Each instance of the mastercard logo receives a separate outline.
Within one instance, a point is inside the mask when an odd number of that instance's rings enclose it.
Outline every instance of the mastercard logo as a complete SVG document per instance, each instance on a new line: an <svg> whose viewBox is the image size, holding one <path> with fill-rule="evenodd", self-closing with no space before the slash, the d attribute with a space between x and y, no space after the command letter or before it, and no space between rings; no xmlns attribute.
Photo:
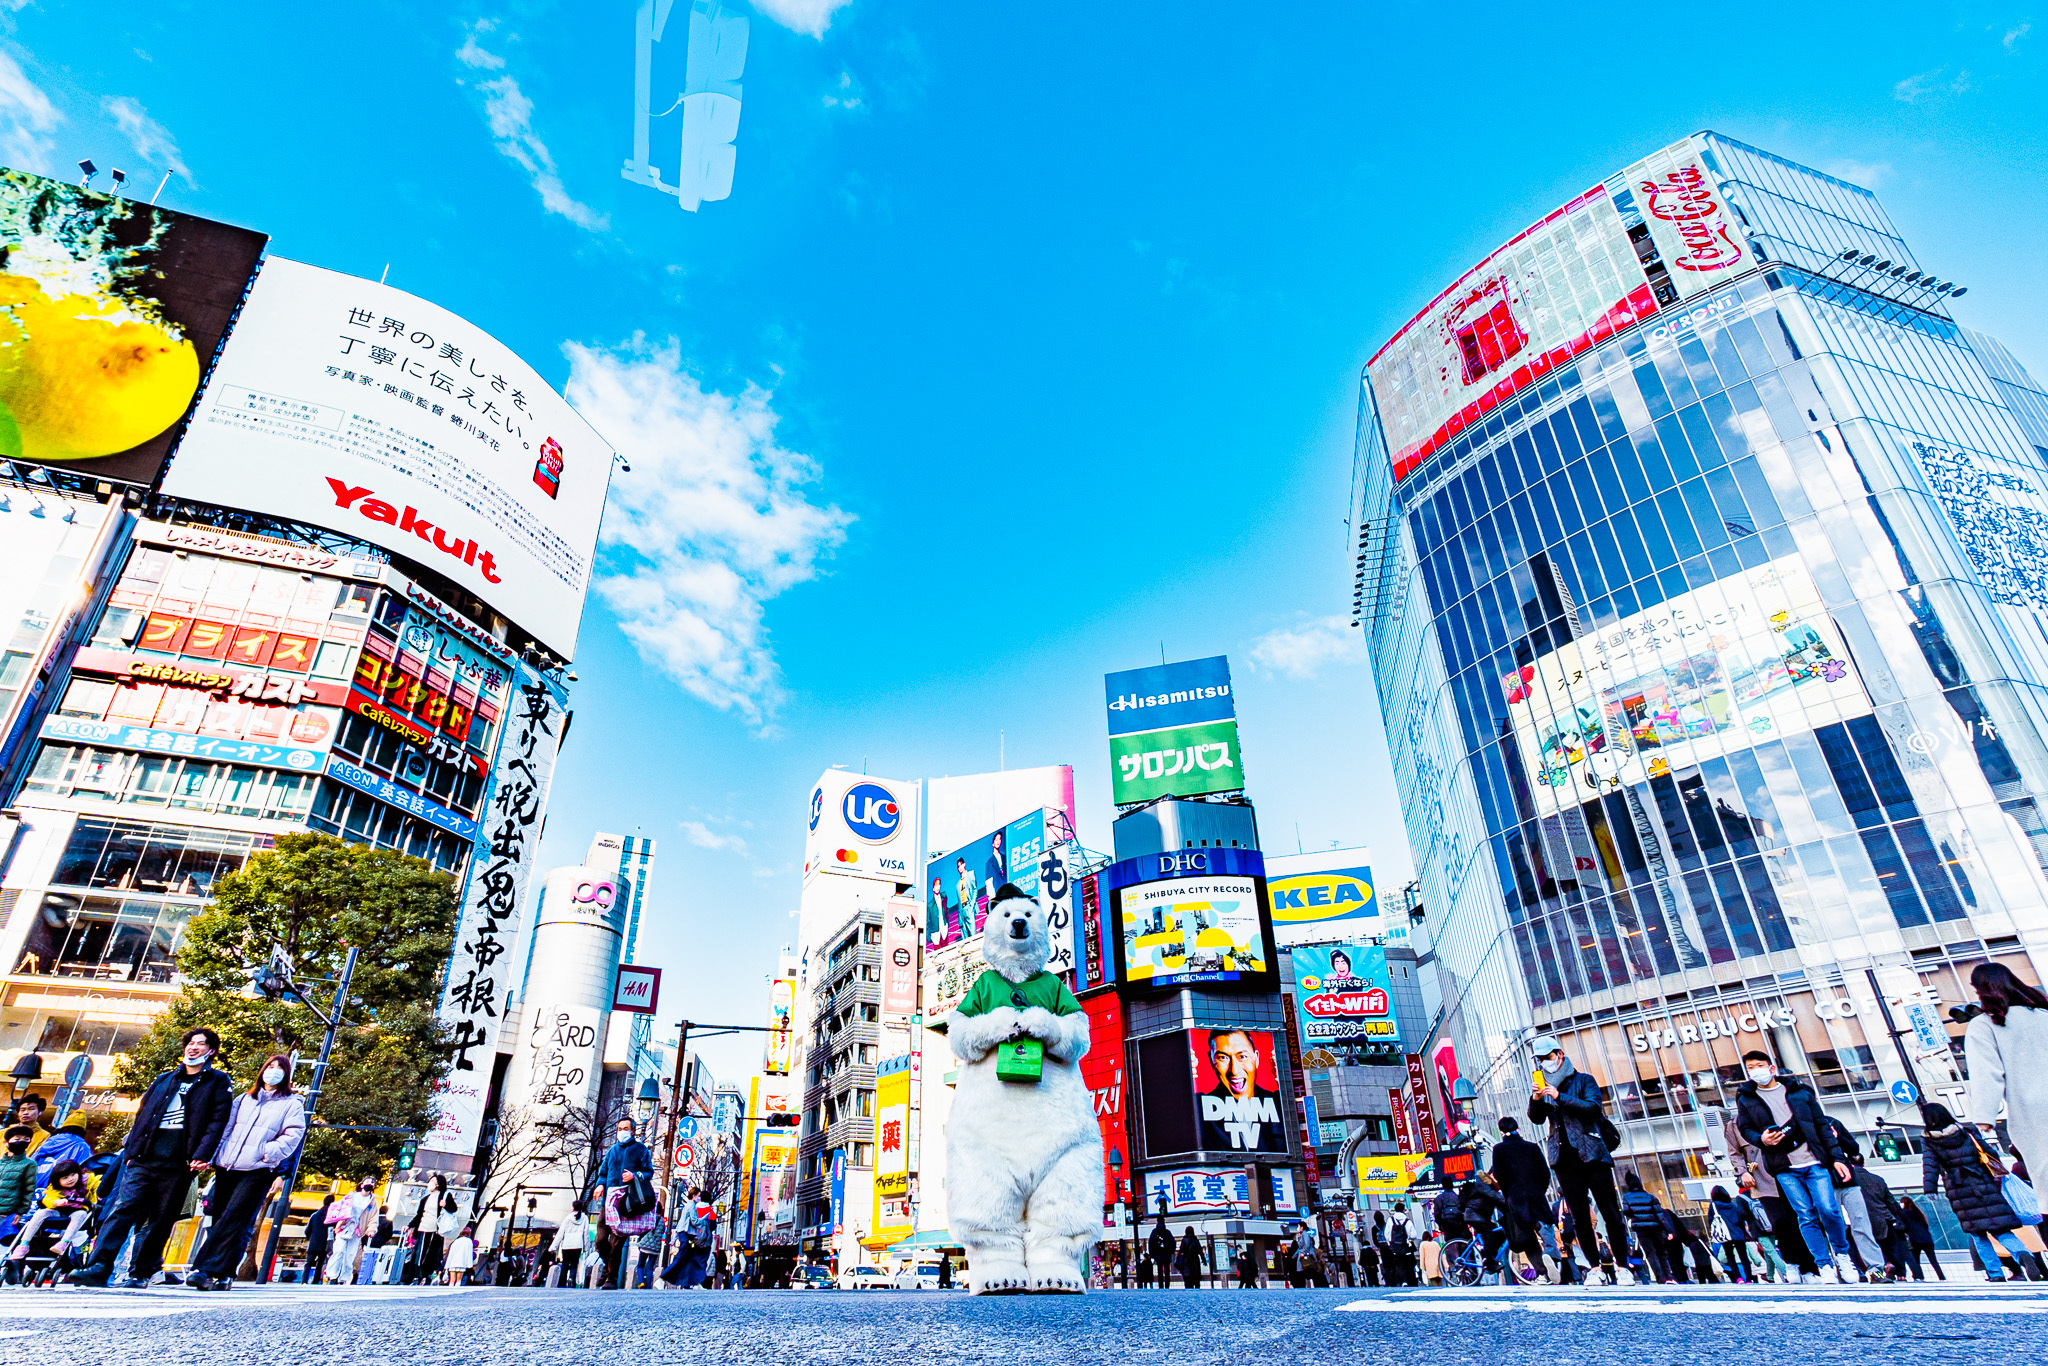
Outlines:
<svg viewBox="0 0 2048 1366"><path fill-rule="evenodd" d="M836 851L836 860L843 864L853 864L859 861L858 851L842 848Z"/></svg>

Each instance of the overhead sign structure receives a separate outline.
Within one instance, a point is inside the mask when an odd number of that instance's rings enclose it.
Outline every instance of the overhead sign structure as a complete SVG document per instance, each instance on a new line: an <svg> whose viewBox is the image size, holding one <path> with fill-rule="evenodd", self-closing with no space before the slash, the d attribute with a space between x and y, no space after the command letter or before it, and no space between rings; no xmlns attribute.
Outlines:
<svg viewBox="0 0 2048 1366"><path fill-rule="evenodd" d="M523 627L558 657L573 657L614 452L527 363L483 330L433 303L377 283L273 256L256 279L162 486L165 493L324 527L382 547L454 582Z"/></svg>
<svg viewBox="0 0 2048 1366"><path fill-rule="evenodd" d="M0 174L0 409L0 458L108 481L144 486L154 484L266 244L265 235L14 169Z"/></svg>
<svg viewBox="0 0 2048 1366"><path fill-rule="evenodd" d="M634 964L621 964L617 971L612 1006L612 1010L651 1015L657 1013L661 972L659 968Z"/></svg>
<svg viewBox="0 0 2048 1366"><path fill-rule="evenodd" d="M1105 678L1106 708L1111 745L1113 802L1120 806L1142 803L1164 796L1192 796L1241 790L1244 786L1227 657L1217 656L1108 674Z"/></svg>

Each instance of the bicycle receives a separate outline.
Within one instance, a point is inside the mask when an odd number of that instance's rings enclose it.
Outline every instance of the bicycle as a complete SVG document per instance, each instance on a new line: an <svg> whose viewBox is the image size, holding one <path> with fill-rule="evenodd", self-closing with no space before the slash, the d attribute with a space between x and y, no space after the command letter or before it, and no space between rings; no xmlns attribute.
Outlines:
<svg viewBox="0 0 2048 1366"><path fill-rule="evenodd" d="M1481 1236L1450 1240L1442 1247L1440 1273L1446 1285L1465 1287L1477 1285L1491 1271L1484 1260L1484 1241ZM1511 1267L1502 1277L1502 1284L1530 1285L1541 1279L1541 1273L1528 1266L1515 1271ZM1502 1247L1502 1256L1506 1255L1507 1249Z"/></svg>

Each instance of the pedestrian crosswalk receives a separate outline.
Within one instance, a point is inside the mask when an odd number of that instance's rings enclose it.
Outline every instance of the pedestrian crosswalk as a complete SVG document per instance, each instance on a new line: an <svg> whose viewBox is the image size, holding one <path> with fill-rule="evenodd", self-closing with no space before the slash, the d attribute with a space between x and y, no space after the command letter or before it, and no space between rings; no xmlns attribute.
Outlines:
<svg viewBox="0 0 2048 1366"><path fill-rule="evenodd" d="M86 1320L147 1318L239 1309L275 1309L357 1303L376 1303L471 1293L467 1287L307 1286L277 1285L239 1287L227 1293L194 1291L168 1285L124 1292L62 1287L43 1289L0 1289L0 1336L20 1335L5 1328L7 1323L28 1320Z"/></svg>
<svg viewBox="0 0 2048 1366"><path fill-rule="evenodd" d="M1903 1290L1884 1288L1762 1292L1750 1290L1700 1288L1678 1291L1668 1288L1515 1289L1497 1288L1411 1290L1356 1300L1339 1306L1339 1312L1426 1314L1523 1314L1730 1315L2048 1315L2048 1292L1973 1285L1963 1299L1952 1289Z"/></svg>

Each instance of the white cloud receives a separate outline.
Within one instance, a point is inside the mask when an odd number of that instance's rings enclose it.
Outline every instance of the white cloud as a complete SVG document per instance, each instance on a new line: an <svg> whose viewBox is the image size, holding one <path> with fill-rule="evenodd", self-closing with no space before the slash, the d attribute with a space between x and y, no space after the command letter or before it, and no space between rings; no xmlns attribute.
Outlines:
<svg viewBox="0 0 2048 1366"><path fill-rule="evenodd" d="M1916 74L1895 83L1894 98L1902 102L1915 103L1930 96L1945 93L1961 95L1968 92L1973 86L1967 69L1960 70L1952 77L1948 77L1948 68L1942 67Z"/></svg>
<svg viewBox="0 0 2048 1366"><path fill-rule="evenodd" d="M112 117L137 154L152 163L190 179L190 172L183 160L175 138L164 126L152 118L138 101L126 96L105 98L102 108Z"/></svg>
<svg viewBox="0 0 2048 1366"><path fill-rule="evenodd" d="M48 136L63 119L46 93L27 76L12 56L0 50L0 159L19 169L53 175L54 141Z"/></svg>
<svg viewBox="0 0 2048 1366"><path fill-rule="evenodd" d="M794 31L821 39L835 12L852 0L754 0L754 7L776 22Z"/></svg>
<svg viewBox="0 0 2048 1366"><path fill-rule="evenodd" d="M1839 159L1823 164L1822 169L1828 174L1863 188L1875 190L1891 176L1893 168L1889 162L1874 163L1851 159Z"/></svg>
<svg viewBox="0 0 2048 1366"><path fill-rule="evenodd" d="M747 850L746 840L736 835L722 835L712 830L704 821L684 820L678 824L692 845L706 849L731 852L744 856Z"/></svg>
<svg viewBox="0 0 2048 1366"><path fill-rule="evenodd" d="M836 88L823 96L823 104L828 108L841 108L851 111L861 108L863 102L861 86L848 70L842 70Z"/></svg>
<svg viewBox="0 0 2048 1366"><path fill-rule="evenodd" d="M568 343L568 398L633 467L615 477L601 535L602 565L596 588L640 653L699 698L765 729L782 697L781 680L763 620L766 601L817 575L819 559L843 541L850 516L834 506L813 504L803 490L819 473L812 459L777 445L771 393L751 384L736 397L707 389L685 368L675 339L656 346L637 336L630 345L608 350Z"/></svg>
<svg viewBox="0 0 2048 1366"><path fill-rule="evenodd" d="M1367 656L1363 634L1339 616L1328 616L1307 621L1296 626L1276 628L1254 642L1249 656L1254 667L1297 679L1312 679L1325 665L1361 663Z"/></svg>
<svg viewBox="0 0 2048 1366"><path fill-rule="evenodd" d="M569 195L550 152L533 127L533 104L512 76L506 75L480 82L476 87L484 97L484 117L500 152L526 171L547 212L561 215L587 230L600 231L608 226L608 217ZM475 70L502 70L505 59L482 48L476 38L495 27L492 21L483 20L473 25L456 57L466 66Z"/></svg>
<svg viewBox="0 0 2048 1366"><path fill-rule="evenodd" d="M2008 50L2014 49L2017 43L2030 32L2031 24L2022 22L2006 32L2002 40L2002 45Z"/></svg>

